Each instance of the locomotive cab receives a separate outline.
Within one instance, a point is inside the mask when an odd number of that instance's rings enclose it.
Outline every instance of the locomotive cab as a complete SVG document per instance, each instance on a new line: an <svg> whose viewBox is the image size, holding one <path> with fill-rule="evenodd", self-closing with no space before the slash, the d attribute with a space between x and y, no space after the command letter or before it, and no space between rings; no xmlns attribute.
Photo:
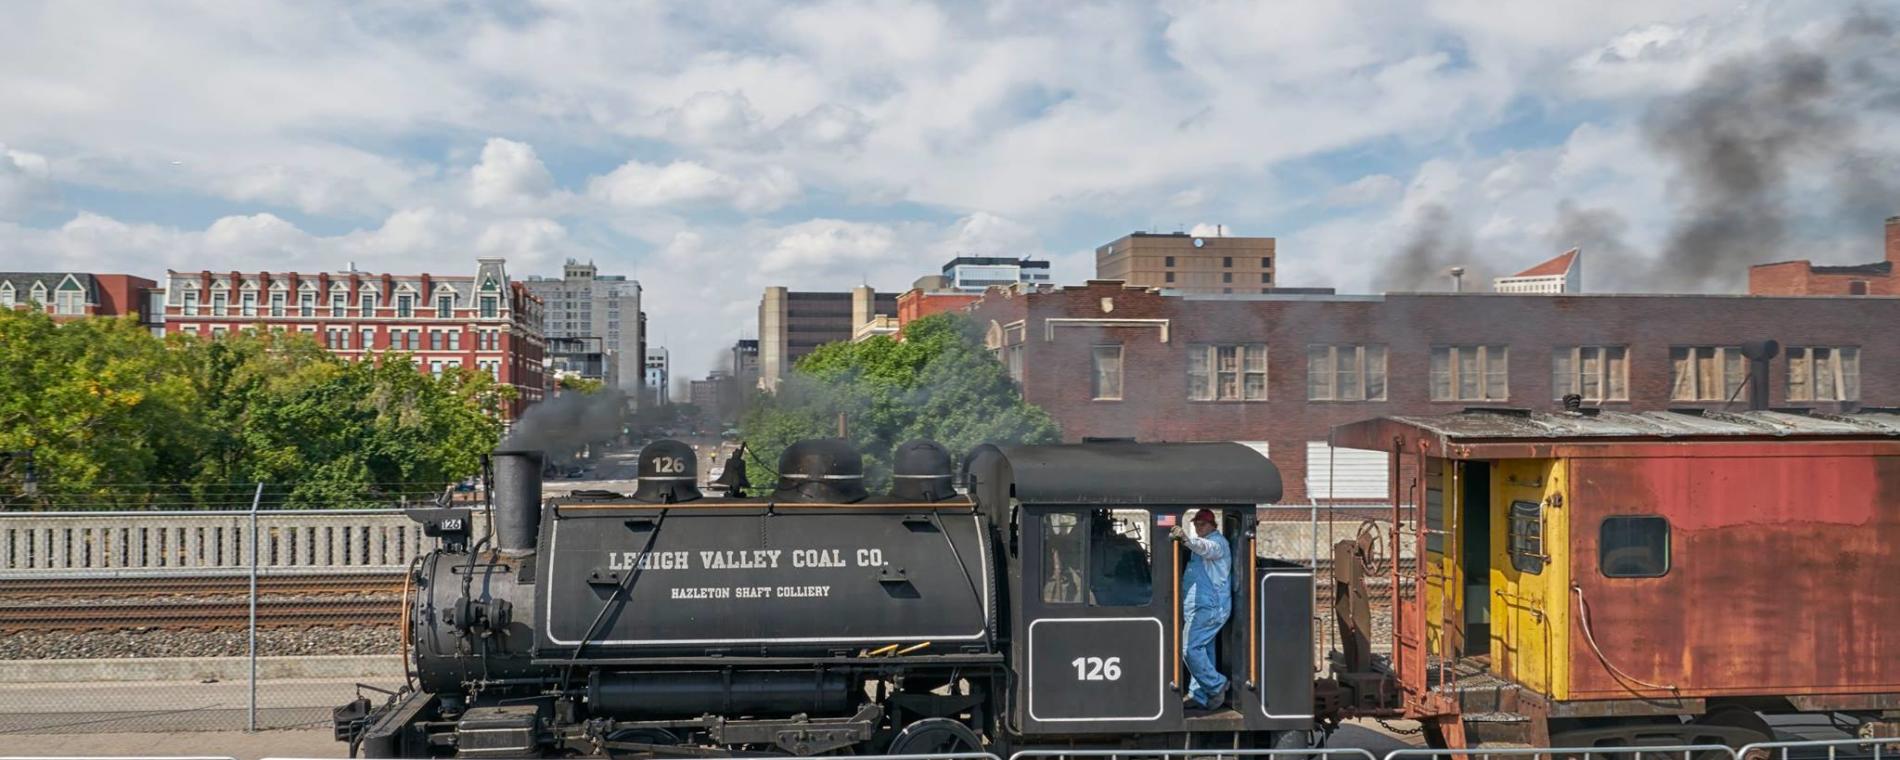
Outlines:
<svg viewBox="0 0 1900 760"><path fill-rule="evenodd" d="M1128 442L1090 442L1076 445L981 448L970 456L968 475L971 497L1007 532L1005 562L1010 583L1011 655L1018 676L1007 711L1025 742L1056 740L1072 743L1131 741L1142 746L1181 746L1181 735L1210 746L1299 746L1314 728L1310 567L1258 558L1254 542L1256 507L1280 498L1279 473L1267 459L1245 445L1221 443L1139 444ZM1191 679L1183 660L1182 584L1190 558L1168 532L1200 509L1213 509L1230 548L1230 613L1216 641L1216 666L1230 682L1227 708L1206 714L1191 714L1182 703Z"/></svg>

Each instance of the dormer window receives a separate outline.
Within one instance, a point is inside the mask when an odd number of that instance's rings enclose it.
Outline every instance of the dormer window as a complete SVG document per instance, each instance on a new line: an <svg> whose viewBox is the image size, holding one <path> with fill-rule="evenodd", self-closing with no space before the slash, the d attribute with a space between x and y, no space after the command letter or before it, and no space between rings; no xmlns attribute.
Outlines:
<svg viewBox="0 0 1900 760"><path fill-rule="evenodd" d="M10 282L0 282L0 308L13 308L16 304L16 296L14 288Z"/></svg>
<svg viewBox="0 0 1900 760"><path fill-rule="evenodd" d="M35 282L31 289L31 304L38 306L44 306L47 301L47 290L42 282Z"/></svg>
<svg viewBox="0 0 1900 760"><path fill-rule="evenodd" d="M396 316L399 318L410 318L413 316L414 304L414 295L410 294L398 294L396 298Z"/></svg>
<svg viewBox="0 0 1900 760"><path fill-rule="evenodd" d="M445 294L437 296L436 317L447 319L453 317L454 299L453 295Z"/></svg>
<svg viewBox="0 0 1900 760"><path fill-rule="evenodd" d="M359 295L360 303L360 314L364 317L374 317L376 314L377 302L377 295L372 291L364 291Z"/></svg>

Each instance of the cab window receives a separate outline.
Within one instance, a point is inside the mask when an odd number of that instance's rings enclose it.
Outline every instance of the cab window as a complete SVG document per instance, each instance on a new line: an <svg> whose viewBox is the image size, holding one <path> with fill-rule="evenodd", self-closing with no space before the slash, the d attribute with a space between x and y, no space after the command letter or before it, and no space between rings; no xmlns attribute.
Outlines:
<svg viewBox="0 0 1900 760"><path fill-rule="evenodd" d="M1670 528L1666 518L1659 516L1612 516L1604 519L1600 528L1599 555L1600 570L1606 578L1635 578L1658 577L1665 575L1671 567Z"/></svg>
<svg viewBox="0 0 1900 760"><path fill-rule="evenodd" d="M1546 557L1544 553L1542 507L1541 503L1526 501L1512 501L1509 512L1508 543L1512 567L1520 572L1535 575L1542 573Z"/></svg>
<svg viewBox="0 0 1900 760"><path fill-rule="evenodd" d="M1082 574L1085 570L1084 543L1085 534L1079 528L1082 516L1069 513L1045 514L1042 519L1042 602L1052 604L1070 604L1083 602L1084 590Z"/></svg>
<svg viewBox="0 0 1900 760"><path fill-rule="evenodd" d="M1051 513L1042 517L1042 602L1049 604L1082 604L1093 606L1147 606L1152 599L1150 512L1146 510L1097 509L1084 513Z"/></svg>

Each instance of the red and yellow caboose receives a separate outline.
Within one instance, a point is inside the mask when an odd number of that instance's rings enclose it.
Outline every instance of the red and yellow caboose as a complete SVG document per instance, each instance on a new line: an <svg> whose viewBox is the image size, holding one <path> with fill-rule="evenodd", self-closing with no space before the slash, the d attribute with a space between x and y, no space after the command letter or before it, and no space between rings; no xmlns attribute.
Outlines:
<svg viewBox="0 0 1900 760"><path fill-rule="evenodd" d="M1381 702L1425 723L1437 741L1456 747L1501 740L1551 747L1745 742L1770 739L1763 713L1820 713L1854 717L1864 733L1891 736L1900 706L1900 413L1871 413L1530 411L1478 408L1450 416L1382 418L1335 428L1333 445L1389 453L1395 509L1391 546L1417 547L1420 563L1391 563L1396 597L1390 671L1397 693L1375 696L1347 673L1348 699L1362 706Z"/></svg>

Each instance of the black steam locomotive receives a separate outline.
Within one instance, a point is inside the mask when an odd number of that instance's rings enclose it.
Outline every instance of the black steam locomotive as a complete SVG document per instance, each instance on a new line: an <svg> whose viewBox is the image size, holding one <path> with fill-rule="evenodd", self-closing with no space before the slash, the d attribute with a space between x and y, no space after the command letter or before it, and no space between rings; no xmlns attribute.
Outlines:
<svg viewBox="0 0 1900 760"><path fill-rule="evenodd" d="M933 442L900 446L891 494L867 495L859 454L839 440L796 443L781 455L777 487L759 498L702 496L690 447L666 440L643 450L636 492L542 501L538 453L505 452L495 455L491 538L471 544L468 510L419 510L412 515L445 546L418 561L404 624L413 669L408 687L379 704L363 697L336 710L335 735L365 757L513 757L547 755L680 756L1007 752L1034 746L1193 747L1306 746L1327 721L1314 702L1311 569L1254 557L1255 506L1281 497L1279 473L1265 457L1242 445L1105 443L977 448L964 463L965 496L954 489L951 457ZM1166 535L1197 508L1214 508L1233 549L1232 615L1218 642L1218 663L1233 683L1229 708L1201 716L1185 712L1179 593L1186 557Z"/></svg>

